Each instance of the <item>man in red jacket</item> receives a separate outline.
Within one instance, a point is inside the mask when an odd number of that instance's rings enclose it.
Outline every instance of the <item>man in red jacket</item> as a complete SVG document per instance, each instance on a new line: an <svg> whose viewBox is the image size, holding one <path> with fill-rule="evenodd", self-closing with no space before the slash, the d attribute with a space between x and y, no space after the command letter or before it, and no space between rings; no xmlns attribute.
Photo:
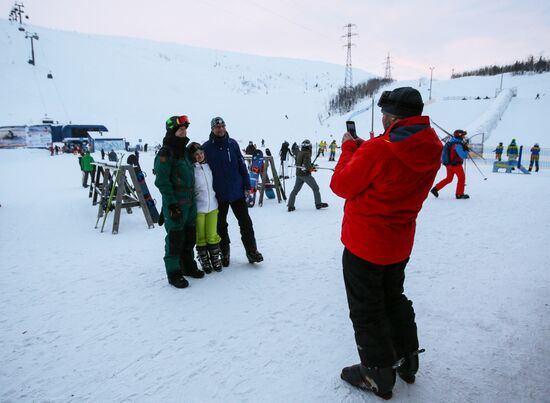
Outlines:
<svg viewBox="0 0 550 403"><path fill-rule="evenodd" d="M384 134L368 141L354 140L348 132L342 139L342 152L330 185L334 193L346 200L341 239L345 247L343 254L343 271L349 308L361 363L342 369L341 378L353 385L372 392L386 399L391 397L396 376L394 367L397 361L402 365L396 369L400 377L409 383L414 382L418 366L419 347L414 312L411 301L403 294L404 272L413 246L417 215L432 186L440 165L442 146L427 116L421 116L423 105L421 94L410 86L383 92L378 104L382 109Z"/></svg>

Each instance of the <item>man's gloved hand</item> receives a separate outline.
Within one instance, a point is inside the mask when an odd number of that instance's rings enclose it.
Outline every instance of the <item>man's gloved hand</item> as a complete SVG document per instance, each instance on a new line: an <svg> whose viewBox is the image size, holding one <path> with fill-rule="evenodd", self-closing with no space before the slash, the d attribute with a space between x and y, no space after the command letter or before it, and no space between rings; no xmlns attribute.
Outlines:
<svg viewBox="0 0 550 403"><path fill-rule="evenodd" d="M470 150L470 149L467 142L466 142L462 144L462 146L464 150L465 152L466 150L466 152Z"/></svg>
<svg viewBox="0 0 550 403"><path fill-rule="evenodd" d="M248 198L249 197L251 193L250 190L245 190L244 192L245 198Z"/></svg>
<svg viewBox="0 0 550 403"><path fill-rule="evenodd" d="M175 221L180 221L182 217L182 212L178 205L176 204L172 204L168 206L169 210L170 218Z"/></svg>

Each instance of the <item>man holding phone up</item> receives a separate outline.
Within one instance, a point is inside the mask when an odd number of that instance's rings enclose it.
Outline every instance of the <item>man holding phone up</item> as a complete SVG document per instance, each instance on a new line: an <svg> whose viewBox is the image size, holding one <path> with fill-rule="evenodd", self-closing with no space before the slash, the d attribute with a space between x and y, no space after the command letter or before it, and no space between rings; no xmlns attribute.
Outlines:
<svg viewBox="0 0 550 403"><path fill-rule="evenodd" d="M423 105L420 93L409 86L383 92L378 104L382 109L384 134L369 141L355 140L347 132L342 139L342 152L330 185L334 193L346 200L341 238L345 248L343 254L343 272L351 319L361 363L342 369L341 378L356 387L372 391L379 396L387 399L391 397L396 376L395 363L401 361L396 373L406 382L413 383L418 369L418 342L414 311L411 302L403 293L406 266L413 247L416 218L432 186L440 165L442 145L434 130L430 126L429 117L421 116Z"/></svg>

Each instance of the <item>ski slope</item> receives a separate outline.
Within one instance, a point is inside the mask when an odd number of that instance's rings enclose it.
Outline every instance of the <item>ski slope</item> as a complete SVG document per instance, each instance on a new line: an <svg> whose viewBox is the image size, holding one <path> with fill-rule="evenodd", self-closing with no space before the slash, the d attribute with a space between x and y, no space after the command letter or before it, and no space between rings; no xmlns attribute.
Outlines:
<svg viewBox="0 0 550 403"><path fill-rule="evenodd" d="M76 156L66 155L51 158L45 150L4 150L0 159L1 231L2 274L0 281L0 401L78 401L203 402L282 401L321 402L378 400L346 386L339 378L341 367L358 361L341 272L342 246L339 239L343 202L329 191L330 170L316 172L324 202L331 204L327 210L316 211L310 189L304 188L298 196L294 213L287 213L286 206L271 200L251 210L259 247L266 260L259 265L248 265L233 215L230 221L232 266L199 280L190 279L190 288L181 291L167 285L162 259L164 228L148 229L139 208L131 216L123 212L118 236L93 230L97 212L81 185ZM421 346L425 348L416 385L409 386L398 380L393 401L436 402L493 401L522 402L545 401L550 390L545 379L548 361L543 358L550 347L547 297L550 291L547 242L550 225L548 170L535 175L492 174L483 166L487 181L467 167L469 201L455 201L453 187L443 189L439 199L429 197L419 218L415 247L407 271L406 293L415 303ZM142 166L152 167L152 154L141 153ZM161 200L149 170L149 183L156 198ZM330 164L320 156L321 166Z"/></svg>

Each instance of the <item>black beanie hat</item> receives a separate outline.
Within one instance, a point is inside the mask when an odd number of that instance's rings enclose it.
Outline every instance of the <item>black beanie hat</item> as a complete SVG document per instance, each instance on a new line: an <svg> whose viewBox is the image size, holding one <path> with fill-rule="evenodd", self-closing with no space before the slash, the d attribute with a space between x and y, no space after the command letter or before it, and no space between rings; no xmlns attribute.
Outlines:
<svg viewBox="0 0 550 403"><path fill-rule="evenodd" d="M424 104L421 95L418 90L411 87L402 87L394 89L393 91L384 91L379 100L378 105L381 109L382 113L389 114L402 118L404 118L421 115L423 110Z"/></svg>

